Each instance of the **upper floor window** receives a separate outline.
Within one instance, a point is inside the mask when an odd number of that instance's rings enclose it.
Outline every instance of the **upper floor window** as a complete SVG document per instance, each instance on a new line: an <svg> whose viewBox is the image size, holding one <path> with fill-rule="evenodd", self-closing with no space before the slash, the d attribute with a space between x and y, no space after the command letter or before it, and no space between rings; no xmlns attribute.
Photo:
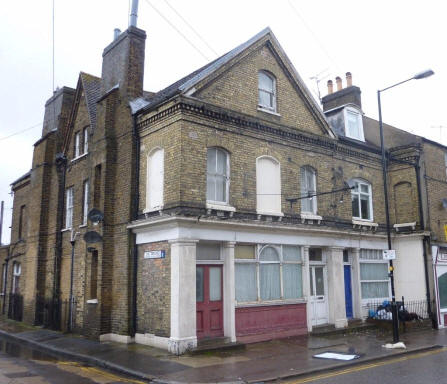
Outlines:
<svg viewBox="0 0 447 384"><path fill-rule="evenodd" d="M82 220L82 224L85 225L87 224L87 219L89 207L89 181L87 180L85 180L83 184L83 201Z"/></svg>
<svg viewBox="0 0 447 384"><path fill-rule="evenodd" d="M209 148L207 151L207 201L228 204L229 202L228 196L229 194L229 172L230 168L229 163L229 157L228 153L221 149L217 148Z"/></svg>
<svg viewBox="0 0 447 384"><path fill-rule="evenodd" d="M313 168L308 166L301 167L301 211L307 213L311 213L316 214L317 210L317 199L315 195L316 193L316 173Z"/></svg>
<svg viewBox="0 0 447 384"><path fill-rule="evenodd" d="M150 152L147 158L147 178L146 201L146 211L161 209L163 206L164 175L164 150L160 148L156 148Z"/></svg>
<svg viewBox="0 0 447 384"><path fill-rule="evenodd" d="M24 222L26 214L26 205L22 205L20 208L19 224L18 233L18 237L19 239L23 239L25 234L24 231Z"/></svg>
<svg viewBox="0 0 447 384"><path fill-rule="evenodd" d="M65 227L66 229L71 228L72 228L73 222L73 210L74 204L73 187L71 187L66 190L66 208Z"/></svg>
<svg viewBox="0 0 447 384"><path fill-rule="evenodd" d="M263 156L257 159L256 170L256 176L257 212L263 214L282 215L281 210L281 187L280 164L276 159L267 156Z"/></svg>
<svg viewBox="0 0 447 384"><path fill-rule="evenodd" d="M261 71L258 74L258 90L259 98L258 103L260 107L276 112L276 82L273 76L270 75L265 72Z"/></svg>
<svg viewBox="0 0 447 384"><path fill-rule="evenodd" d="M345 117L345 133L347 137L361 141L365 141L364 136L362 116L360 112L353 108L347 107L344 109Z"/></svg>
<svg viewBox="0 0 447 384"><path fill-rule="evenodd" d="M14 294L19 294L20 292L20 284L21 268L21 264L18 262L14 262L13 265L13 273L12 292Z"/></svg>
<svg viewBox="0 0 447 384"><path fill-rule="evenodd" d="M77 158L87 153L88 151L88 127L86 127L81 131L79 131L75 133L74 142L74 158Z"/></svg>
<svg viewBox="0 0 447 384"><path fill-rule="evenodd" d="M372 209L372 193L371 186L368 182L361 180L352 180L350 184L354 187L351 191L352 203L352 212L353 218L367 220L373 220Z"/></svg>

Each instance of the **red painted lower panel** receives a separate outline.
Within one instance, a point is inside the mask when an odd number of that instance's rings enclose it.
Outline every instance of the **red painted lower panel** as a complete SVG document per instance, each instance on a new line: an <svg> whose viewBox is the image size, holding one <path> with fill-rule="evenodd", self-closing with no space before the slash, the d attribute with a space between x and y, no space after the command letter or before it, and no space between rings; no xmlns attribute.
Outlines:
<svg viewBox="0 0 447 384"><path fill-rule="evenodd" d="M303 334L307 334L307 325L306 304L301 304L280 305L268 306L261 306L240 308L236 308L236 334L238 341L249 342L260 341Z"/></svg>

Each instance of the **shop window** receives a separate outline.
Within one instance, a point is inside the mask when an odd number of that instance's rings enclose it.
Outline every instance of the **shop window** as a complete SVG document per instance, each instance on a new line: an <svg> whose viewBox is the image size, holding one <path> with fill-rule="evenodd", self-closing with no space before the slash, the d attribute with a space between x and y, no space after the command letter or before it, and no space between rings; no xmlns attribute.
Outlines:
<svg viewBox="0 0 447 384"><path fill-rule="evenodd" d="M388 262L383 261L382 250L372 250L362 249L360 252L360 273L361 293L362 299L373 299L378 300L390 298L390 282L388 274Z"/></svg>
<svg viewBox="0 0 447 384"><path fill-rule="evenodd" d="M249 302L265 302L274 300L297 299L302 297L302 266L301 249L297 246L276 246L270 245L258 246L255 253L255 246L240 245L235 247L235 271L236 299L238 303Z"/></svg>
<svg viewBox="0 0 447 384"><path fill-rule="evenodd" d="M316 173L314 169L309 166L305 166L301 168L301 180L300 184L301 190L301 212L308 213L317 214L317 197L315 196L316 192Z"/></svg>
<svg viewBox="0 0 447 384"><path fill-rule="evenodd" d="M368 182L361 180L356 179L350 181L350 185L354 187L351 191L352 205L352 215L354 219L358 219L371 221L373 220L372 209L372 193L371 186Z"/></svg>
<svg viewBox="0 0 447 384"><path fill-rule="evenodd" d="M218 148L209 148L207 151L207 201L211 203L225 204L229 204L229 189L230 171L229 156L227 152Z"/></svg>
<svg viewBox="0 0 447 384"><path fill-rule="evenodd" d="M281 210L281 186L280 163L274 158L267 156L262 156L257 159L256 168L256 174L257 212L260 214L282 215Z"/></svg>
<svg viewBox="0 0 447 384"><path fill-rule="evenodd" d="M151 211L161 209L163 206L164 173L164 150L160 148L157 148L150 152L147 158L147 178L146 201L146 211Z"/></svg>

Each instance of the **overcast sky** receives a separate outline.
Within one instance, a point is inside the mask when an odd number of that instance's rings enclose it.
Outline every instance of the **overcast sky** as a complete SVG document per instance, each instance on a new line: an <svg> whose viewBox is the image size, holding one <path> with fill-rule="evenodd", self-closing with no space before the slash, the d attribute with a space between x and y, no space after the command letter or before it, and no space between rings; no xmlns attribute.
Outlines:
<svg viewBox="0 0 447 384"><path fill-rule="evenodd" d="M327 92L326 81L340 75L344 81L346 71L352 72L354 85L361 87L363 108L367 115L377 118L377 90L413 76L417 72L431 67L436 75L424 80L412 81L383 94L382 99L384 121L401 128L447 144L447 122L444 92L447 84L447 57L444 1L368 1L228 0L224 1L202 0L140 0L138 27L147 31L144 89L156 92L173 82L245 41L267 26L271 27L283 48L310 89L317 95L316 81L310 78L320 75L320 90L323 97ZM9 243L12 201L9 184L31 168L33 143L40 139L45 101L52 95L52 0L4 0L1 7L0 20L0 199L5 201L3 243ZM114 28L127 29L129 0L55 0L55 85L75 87L80 70L100 77L102 50L112 41ZM204 42L189 28L188 23L202 37ZM182 33L196 48L189 44L174 28ZM23 133L7 137L26 129Z"/></svg>

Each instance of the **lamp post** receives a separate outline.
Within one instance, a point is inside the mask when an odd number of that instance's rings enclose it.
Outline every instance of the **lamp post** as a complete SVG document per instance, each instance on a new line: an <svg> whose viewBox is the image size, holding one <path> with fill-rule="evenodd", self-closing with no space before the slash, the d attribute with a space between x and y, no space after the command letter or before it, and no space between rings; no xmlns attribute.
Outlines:
<svg viewBox="0 0 447 384"><path fill-rule="evenodd" d="M378 102L380 137L381 145L383 182L384 188L384 197L386 221L386 226L388 246L388 250L392 250L390 223L389 208L388 197L387 174L386 176L387 164L386 155L384 142L383 125L381 107L381 93L389 89L397 86L414 79L415 80L426 78L434 74L434 73L431 69L418 73L410 78L385 88L377 91ZM395 343L399 341L398 312L396 305L395 295L394 274L393 260L389 259L389 273L391 284L392 303L391 305L392 311L393 333L393 342Z"/></svg>

